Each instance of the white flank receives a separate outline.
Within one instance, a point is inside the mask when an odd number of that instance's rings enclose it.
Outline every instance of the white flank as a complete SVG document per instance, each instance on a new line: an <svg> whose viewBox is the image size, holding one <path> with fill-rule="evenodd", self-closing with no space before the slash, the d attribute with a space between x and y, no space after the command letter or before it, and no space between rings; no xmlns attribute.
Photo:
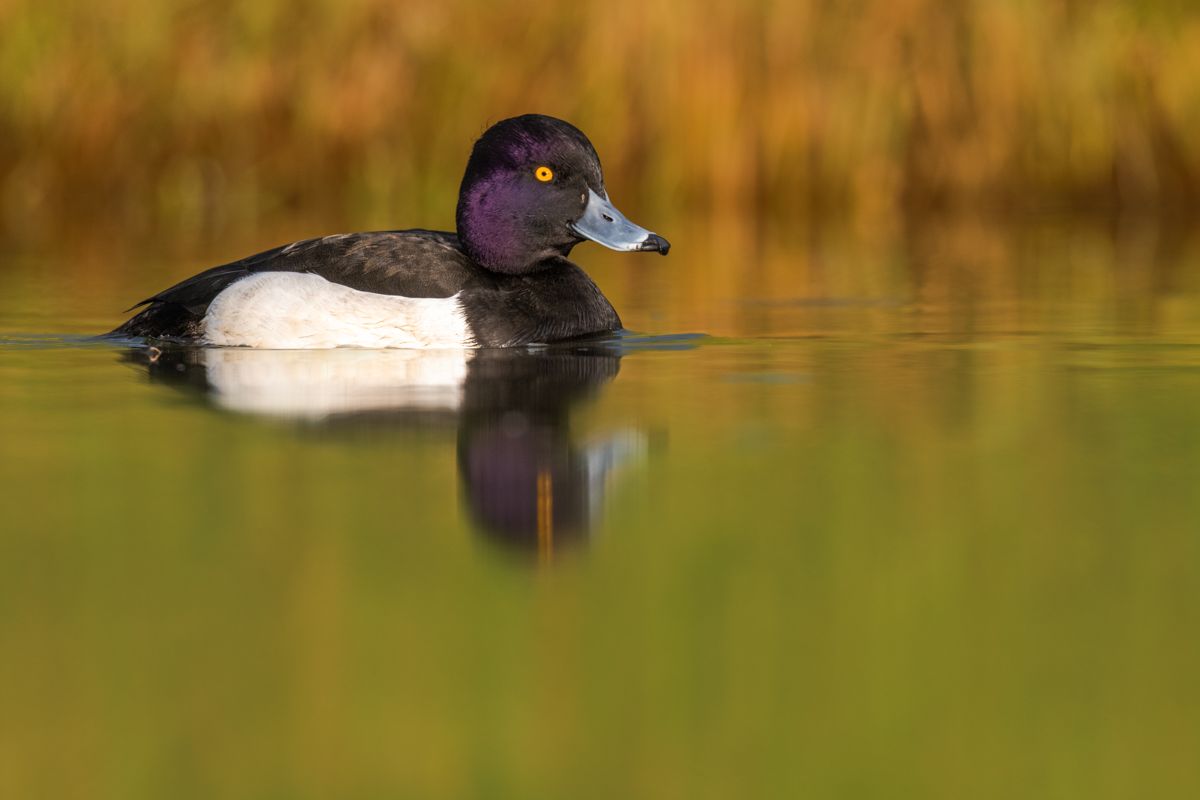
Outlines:
<svg viewBox="0 0 1200 800"><path fill-rule="evenodd" d="M412 298L359 291L308 273L272 272L253 274L232 284L214 298L203 321L205 343L222 346L241 346L268 349L322 349L338 347L387 348L460 348L474 345L458 295L442 299Z"/></svg>
<svg viewBox="0 0 1200 800"><path fill-rule="evenodd" d="M461 404L468 363L474 354L466 349L412 349L285 351L222 348L203 351L206 374L215 404L235 412L285 418L317 420L333 414L385 410L457 411Z"/></svg>

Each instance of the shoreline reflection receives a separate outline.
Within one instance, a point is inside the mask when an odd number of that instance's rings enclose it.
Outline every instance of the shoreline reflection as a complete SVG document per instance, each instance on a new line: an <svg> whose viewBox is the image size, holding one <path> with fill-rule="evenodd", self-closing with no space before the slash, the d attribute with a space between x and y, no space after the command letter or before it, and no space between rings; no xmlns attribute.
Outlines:
<svg viewBox="0 0 1200 800"><path fill-rule="evenodd" d="M456 429L456 452L461 498L476 528L490 539L549 559L557 546L585 539L599 518L611 476L622 467L645 457L647 435L634 428L611 430L595 437L579 438L571 431L570 412L597 394L618 375L622 353L617 346L583 345L532 351L370 350L275 351L225 348L157 347L128 349L123 360L144 369L150 381L195 395L213 409L266 420L287 421L332 432L366 429L372 433Z"/></svg>

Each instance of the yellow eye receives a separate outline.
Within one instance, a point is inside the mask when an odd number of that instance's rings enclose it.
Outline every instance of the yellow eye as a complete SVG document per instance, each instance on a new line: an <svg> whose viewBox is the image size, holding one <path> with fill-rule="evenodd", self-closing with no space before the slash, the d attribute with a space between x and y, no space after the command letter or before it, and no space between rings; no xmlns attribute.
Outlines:
<svg viewBox="0 0 1200 800"><path fill-rule="evenodd" d="M552 180L554 176L554 172L547 166L540 166L535 169L535 177L542 182L548 182Z"/></svg>

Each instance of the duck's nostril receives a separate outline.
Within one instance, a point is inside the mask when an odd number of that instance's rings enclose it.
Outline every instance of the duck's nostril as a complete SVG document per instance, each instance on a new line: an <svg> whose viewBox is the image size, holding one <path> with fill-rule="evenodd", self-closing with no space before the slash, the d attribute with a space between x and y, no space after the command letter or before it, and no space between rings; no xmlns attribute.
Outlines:
<svg viewBox="0 0 1200 800"><path fill-rule="evenodd" d="M612 217L607 214L602 214L603 218L608 222L612 223L614 220Z"/></svg>

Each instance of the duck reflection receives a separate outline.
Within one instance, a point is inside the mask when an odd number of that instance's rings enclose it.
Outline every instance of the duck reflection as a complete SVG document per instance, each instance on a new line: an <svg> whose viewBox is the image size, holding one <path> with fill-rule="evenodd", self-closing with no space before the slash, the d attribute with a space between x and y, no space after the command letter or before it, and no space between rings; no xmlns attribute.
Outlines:
<svg viewBox="0 0 1200 800"><path fill-rule="evenodd" d="M570 429L570 411L597 393L618 374L621 354L616 346L590 345L540 351L370 350L281 351L208 348L141 348L128 350L124 359L145 369L151 381L193 392L212 407L240 414L295 422L329 432L450 429L457 430L457 462L464 502L477 528L493 539L550 557L556 547L585 538L598 516L611 474L645 455L646 436L635 429L611 431L599 437L577 440Z"/></svg>

